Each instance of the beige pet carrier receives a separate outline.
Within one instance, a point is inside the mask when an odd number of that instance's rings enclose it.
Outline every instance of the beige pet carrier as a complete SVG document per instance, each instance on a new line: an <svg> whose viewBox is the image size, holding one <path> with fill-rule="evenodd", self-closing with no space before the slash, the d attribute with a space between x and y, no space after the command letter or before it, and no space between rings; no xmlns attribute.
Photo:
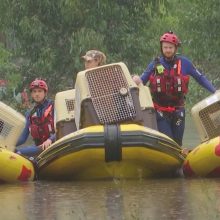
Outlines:
<svg viewBox="0 0 220 220"><path fill-rule="evenodd" d="M13 151L15 148L15 146L24 128L25 124L25 118L21 114L17 112L13 109L2 102L0 102L0 147L2 147Z"/></svg>
<svg viewBox="0 0 220 220"><path fill-rule="evenodd" d="M75 108L74 108L76 127L78 129L97 124L131 123L138 123L152 128L156 128L155 114L149 90L145 87L138 88L138 86L134 83L128 70L124 63L116 63L107 65L79 72L77 76L75 87Z"/></svg>
<svg viewBox="0 0 220 220"><path fill-rule="evenodd" d="M220 135L220 91L219 89L216 93L208 97L197 104L192 108L191 112L201 139L202 142L209 140Z"/></svg>
<svg viewBox="0 0 220 220"><path fill-rule="evenodd" d="M56 121L57 139L58 139L66 135L79 129L98 124L129 123L137 123L155 129L157 129L155 112L150 92L148 87L141 85L138 88L135 83L134 83L128 70L124 63L116 63L78 72L76 82L75 89L65 91L57 93L55 99Z"/></svg>
<svg viewBox="0 0 220 220"><path fill-rule="evenodd" d="M75 91L76 90L72 89L70 90L69 90L57 93L55 98L55 102L56 122L56 135L57 139L59 139L64 136L75 131L76 131L75 119L74 115L75 95Z"/></svg>

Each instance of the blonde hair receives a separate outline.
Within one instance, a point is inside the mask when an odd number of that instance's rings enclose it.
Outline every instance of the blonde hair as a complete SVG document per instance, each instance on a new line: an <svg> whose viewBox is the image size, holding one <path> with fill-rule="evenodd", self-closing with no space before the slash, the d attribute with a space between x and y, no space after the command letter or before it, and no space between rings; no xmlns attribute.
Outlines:
<svg viewBox="0 0 220 220"><path fill-rule="evenodd" d="M103 52L99 51L100 55L99 59L100 63L99 61L99 66L107 64L106 63L106 56Z"/></svg>
<svg viewBox="0 0 220 220"><path fill-rule="evenodd" d="M99 65L98 63L99 66L107 64L106 63L106 55L102 52L98 50L91 50L87 51L85 55L81 57L85 60L89 60L94 59L98 61L99 61Z"/></svg>

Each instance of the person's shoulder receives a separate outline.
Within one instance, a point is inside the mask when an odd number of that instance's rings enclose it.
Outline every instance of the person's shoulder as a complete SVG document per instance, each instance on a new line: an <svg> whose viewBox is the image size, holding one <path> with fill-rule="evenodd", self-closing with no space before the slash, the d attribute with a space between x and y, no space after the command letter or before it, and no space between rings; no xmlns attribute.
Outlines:
<svg viewBox="0 0 220 220"><path fill-rule="evenodd" d="M152 60L149 64L148 66L154 66L156 62L154 61L156 60Z"/></svg>
<svg viewBox="0 0 220 220"><path fill-rule="evenodd" d="M50 108L54 110L55 107L54 102L54 101L50 99L47 99L47 103L46 108L49 108L51 106L53 108Z"/></svg>
<svg viewBox="0 0 220 220"><path fill-rule="evenodd" d="M191 63L191 60L187 57L182 55L178 55L176 56L178 60L179 59L182 61L186 62Z"/></svg>
<svg viewBox="0 0 220 220"><path fill-rule="evenodd" d="M156 57L152 60L151 61L149 64L149 66L153 67L157 64L162 62L162 56L158 56Z"/></svg>
<svg viewBox="0 0 220 220"><path fill-rule="evenodd" d="M32 107L32 109L28 109L25 113L25 118L28 119L32 113L33 109Z"/></svg>
<svg viewBox="0 0 220 220"><path fill-rule="evenodd" d="M155 65L155 63L153 59L151 62L147 64L146 71L152 71Z"/></svg>
<svg viewBox="0 0 220 220"><path fill-rule="evenodd" d="M46 107L52 105L54 105L54 101L50 99L46 99L44 103L45 108Z"/></svg>
<svg viewBox="0 0 220 220"><path fill-rule="evenodd" d="M52 104L53 106L54 102L52 99L51 99L47 99L49 104Z"/></svg>

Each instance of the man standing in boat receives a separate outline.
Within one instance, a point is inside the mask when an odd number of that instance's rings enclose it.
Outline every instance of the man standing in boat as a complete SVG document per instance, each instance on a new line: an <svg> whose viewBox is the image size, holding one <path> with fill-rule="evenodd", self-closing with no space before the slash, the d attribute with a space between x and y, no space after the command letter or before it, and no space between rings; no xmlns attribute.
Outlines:
<svg viewBox="0 0 220 220"><path fill-rule="evenodd" d="M180 40L174 33L170 31L163 34L160 38L160 46L162 55L154 60L148 65L146 69L140 77L136 75L133 78L137 85L141 83L145 84L149 81L149 86L151 91L152 97L157 114L157 122L159 131L167 135L177 142L181 147L184 132L185 124L185 110L184 106L185 102L185 96L188 91L188 86L190 75L202 86L212 93L214 93L216 90L210 81L200 72L195 67L188 58L176 54L177 50L180 45Z"/></svg>
<svg viewBox="0 0 220 220"><path fill-rule="evenodd" d="M31 96L35 104L31 110L26 113L26 124L24 129L16 145L17 146L21 145L25 143L30 133L36 145L21 147L16 149L17 153L27 156L36 156L44 150L48 148L55 140L54 117L54 104L51 100L47 99L48 87L45 81L41 79L35 79L30 85L29 89L30 89Z"/></svg>

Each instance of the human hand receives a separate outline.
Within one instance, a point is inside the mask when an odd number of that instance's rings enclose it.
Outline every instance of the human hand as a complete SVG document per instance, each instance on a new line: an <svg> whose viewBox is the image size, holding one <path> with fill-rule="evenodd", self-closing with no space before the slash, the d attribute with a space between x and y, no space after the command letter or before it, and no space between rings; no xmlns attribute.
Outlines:
<svg viewBox="0 0 220 220"><path fill-rule="evenodd" d="M44 142L42 142L44 143L38 146L42 148L42 150L46 150L52 143L53 142L49 139L48 139Z"/></svg>
<svg viewBox="0 0 220 220"><path fill-rule="evenodd" d="M142 83L142 82L141 78L137 75L134 75L132 78L134 82L138 85Z"/></svg>
<svg viewBox="0 0 220 220"><path fill-rule="evenodd" d="M184 156L187 156L192 150L191 149L183 148L181 152Z"/></svg>

